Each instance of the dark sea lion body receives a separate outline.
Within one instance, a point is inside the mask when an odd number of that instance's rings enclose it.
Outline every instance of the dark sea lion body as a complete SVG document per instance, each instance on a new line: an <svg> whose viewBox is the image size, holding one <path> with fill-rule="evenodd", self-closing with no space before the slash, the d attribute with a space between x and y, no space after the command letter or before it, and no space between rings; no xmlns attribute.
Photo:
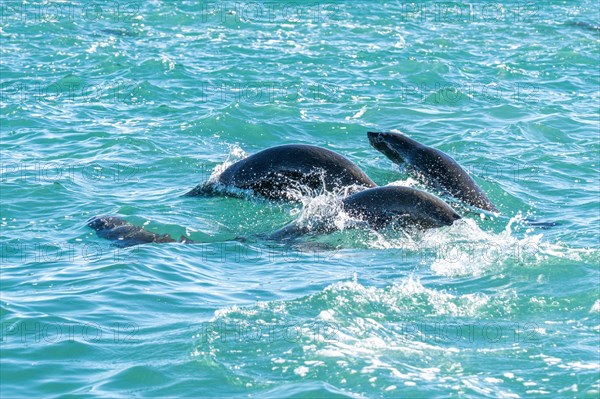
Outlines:
<svg viewBox="0 0 600 399"><path fill-rule="evenodd" d="M354 186L359 189L363 188L376 187L375 183L355 164L341 155L329 150L316 146L295 144L277 146L266 149L237 162L226 169L218 178L218 183L226 187L232 187L245 190L250 190L269 199L291 199L289 189L306 190L304 189L317 190L322 189L330 191L346 187ZM189 196L201 195L209 189L204 183L185 194Z"/></svg>
<svg viewBox="0 0 600 399"><path fill-rule="evenodd" d="M167 234L160 235L146 230L141 227L135 226L120 217L110 216L101 216L92 218L88 222L88 226L95 230L99 237L113 241L113 245L123 248L148 243L168 243L175 242L192 243L192 241L182 236L178 242Z"/></svg>
<svg viewBox="0 0 600 399"><path fill-rule="evenodd" d="M452 225L454 221L462 218L451 207L438 197L423 191L411 187L395 186L387 186L368 189L351 195L343 199L343 205L345 212L354 217L365 220L372 228L381 228L393 223L399 224L403 226L415 226L425 229Z"/></svg>
<svg viewBox="0 0 600 399"><path fill-rule="evenodd" d="M343 211L352 217L365 222L372 228L376 230L385 228L391 225L402 227L415 227L421 229L437 228L451 225L457 220L461 218L449 205L439 198L426 192L411 187L395 186L374 187L352 194L342 200ZM296 221L290 223L268 236L268 240L286 241L293 240L305 234L319 234L332 232L337 229L333 221L329 221L315 226L308 227Z"/></svg>
<svg viewBox="0 0 600 399"><path fill-rule="evenodd" d="M422 144L402 134L386 132L368 132L369 141L373 147L381 152L394 162L398 164L408 163L431 184L437 188L441 189L450 195L468 204L484 210L498 212L498 210L469 175L453 158L441 151Z"/></svg>

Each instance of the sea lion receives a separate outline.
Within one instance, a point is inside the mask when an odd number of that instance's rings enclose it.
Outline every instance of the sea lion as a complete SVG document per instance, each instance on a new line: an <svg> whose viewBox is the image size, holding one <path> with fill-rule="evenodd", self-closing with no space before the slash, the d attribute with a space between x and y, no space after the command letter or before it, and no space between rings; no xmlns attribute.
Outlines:
<svg viewBox="0 0 600 399"><path fill-rule="evenodd" d="M94 229L99 237L113 241L113 245L123 248L148 243L169 243L173 242L190 243L194 242L182 236L177 241L167 234L160 235L146 230L141 227L135 226L120 217L112 216L98 216L90 219L87 224L90 228Z"/></svg>
<svg viewBox="0 0 600 399"><path fill-rule="evenodd" d="M373 188L358 192L347 197L342 200L345 212L354 217L364 220L373 228L382 228L392 223L396 223L404 227L415 226L425 229L452 225L453 222L461 218L451 207L438 197L421 190L410 187L398 186L386 186Z"/></svg>
<svg viewBox="0 0 600 399"><path fill-rule="evenodd" d="M368 137L372 146L397 164L408 164L413 168L431 185L468 204L487 211L498 212L496 206L492 203L469 175L453 158L441 151L422 144L400 133L382 132L368 132Z"/></svg>
<svg viewBox="0 0 600 399"><path fill-rule="evenodd" d="M438 197L423 191L411 187L397 186L385 186L372 188L352 194L342 200L342 210L353 218L366 222L368 226L376 230L393 225L401 227L415 227L421 229L435 228L452 225L455 221L461 218L451 207ZM332 220L328 220L312 226L301 223L297 220L288 224L267 237L270 240L282 241L291 240L305 234L315 234L329 233L337 229Z"/></svg>
<svg viewBox="0 0 600 399"><path fill-rule="evenodd" d="M297 199L293 193L293 189L304 193L309 190L313 191L322 189L329 191L347 187L354 188L354 191L377 186L357 165L336 152L312 145L296 144L291 144L268 148L237 162L230 166L218 177L218 181L200 184L184 195L195 196L214 192L217 185L251 191L269 199L281 199L292 200Z"/></svg>

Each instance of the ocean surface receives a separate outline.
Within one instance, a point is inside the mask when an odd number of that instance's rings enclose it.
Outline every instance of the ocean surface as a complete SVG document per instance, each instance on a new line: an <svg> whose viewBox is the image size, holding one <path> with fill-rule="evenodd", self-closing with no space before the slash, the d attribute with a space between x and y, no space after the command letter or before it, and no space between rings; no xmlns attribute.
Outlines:
<svg viewBox="0 0 600 399"><path fill-rule="evenodd" d="M2 1L0 33L1 155L1 398L161 398L165 397L346 398L597 398L600 393L599 31L598 1L464 2L349 1L345 2L45 1ZM309 220L336 211L331 195L318 195L293 204L232 197L189 198L181 195L237 160L271 146L287 143L309 143L333 150L352 160L379 184L409 185L442 195L464 218L450 227L420 232L349 229L284 244L260 238L299 217ZM481 214L423 185L368 144L368 130L396 130L449 154L468 170L501 213ZM85 225L90 216L115 214L157 233L188 237L201 244L152 244L119 250Z"/></svg>

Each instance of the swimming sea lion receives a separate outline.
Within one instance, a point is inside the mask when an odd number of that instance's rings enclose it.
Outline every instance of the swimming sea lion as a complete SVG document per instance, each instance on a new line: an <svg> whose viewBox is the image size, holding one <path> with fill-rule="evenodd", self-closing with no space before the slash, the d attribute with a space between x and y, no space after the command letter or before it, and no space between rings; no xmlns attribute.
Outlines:
<svg viewBox="0 0 600 399"><path fill-rule="evenodd" d="M235 163L226 169L218 178L217 184L227 187L249 190L270 199L296 199L290 189L299 191L323 189L329 191L352 186L357 190L377 186L374 182L355 164L341 155L329 150L316 146L300 144L292 144L268 148ZM214 192L215 186L213 182L200 184L189 192L185 196L195 196Z"/></svg>
<svg viewBox="0 0 600 399"><path fill-rule="evenodd" d="M96 231L99 237L113 241L113 245L124 248L141 244L152 243L168 243L173 242L194 243L183 236L177 241L167 234L162 235L150 232L140 227L132 225L121 217L111 216L100 216L91 218L88 222L87 225Z"/></svg>
<svg viewBox="0 0 600 399"><path fill-rule="evenodd" d="M402 227L416 227L422 229L435 228L452 225L457 220L461 218L451 207L438 197L423 191L411 187L397 186L386 186L372 188L352 194L342 200L342 207L344 212L356 219L366 222L368 226L376 230L395 225ZM332 220L309 227L297 221L292 222L268 236L267 239L280 241L287 240L292 240L302 235L311 233L316 234L329 233L337 229Z"/></svg>
<svg viewBox="0 0 600 399"><path fill-rule="evenodd" d="M468 204L487 211L498 212L496 206L492 203L469 175L453 158L441 151L422 144L400 133L382 132L367 132L371 145L397 164L407 163L417 171L429 184Z"/></svg>

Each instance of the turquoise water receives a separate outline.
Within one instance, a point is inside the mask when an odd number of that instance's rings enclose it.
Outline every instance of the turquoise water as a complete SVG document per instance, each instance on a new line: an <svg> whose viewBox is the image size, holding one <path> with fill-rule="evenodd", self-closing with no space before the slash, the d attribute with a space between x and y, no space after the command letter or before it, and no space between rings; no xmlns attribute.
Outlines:
<svg viewBox="0 0 600 399"><path fill-rule="evenodd" d="M391 398L496 397L507 398L556 397L597 398L600 392L599 147L598 3L592 0L518 3L292 2L153 2L2 2L1 24L1 136L2 336L1 397L387 397ZM366 131L396 129L448 153L467 169L501 211L500 215L478 215L446 197L465 218L451 227L421 233L348 230L322 237L309 237L291 246L261 240L259 234L271 232L297 217L317 218L332 198L321 196L296 205L235 198L189 198L180 196L229 163L267 147L285 143L309 143L332 149L355 161L376 183L421 186L368 144ZM167 244L118 249L98 237L84 223L98 214L114 214L154 231L205 242L197 245ZM525 218L558 224L546 230L530 226Z"/></svg>

